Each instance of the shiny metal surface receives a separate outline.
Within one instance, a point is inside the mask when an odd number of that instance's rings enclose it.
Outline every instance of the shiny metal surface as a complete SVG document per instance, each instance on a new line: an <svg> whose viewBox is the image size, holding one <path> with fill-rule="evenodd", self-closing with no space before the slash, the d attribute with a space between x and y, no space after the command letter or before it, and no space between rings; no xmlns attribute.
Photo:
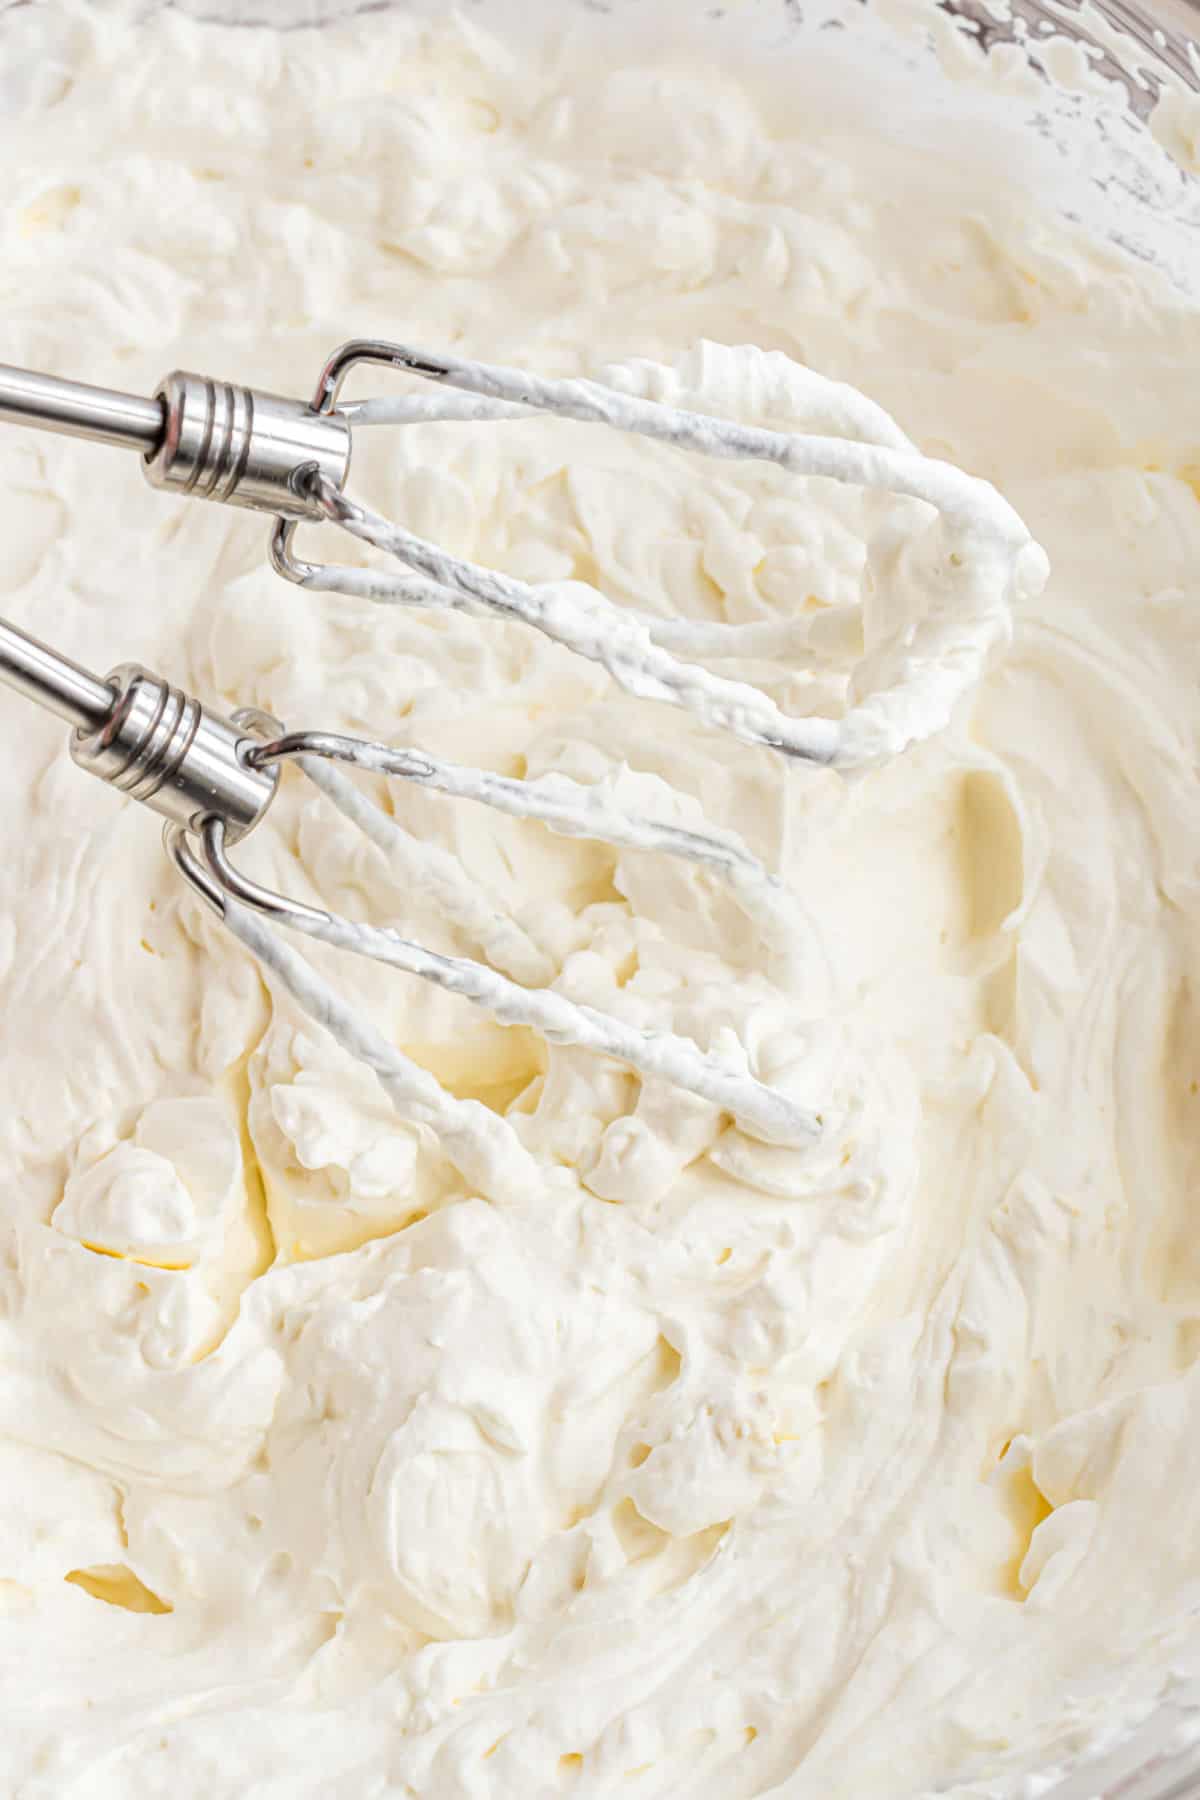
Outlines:
<svg viewBox="0 0 1200 1800"><path fill-rule="evenodd" d="M114 689L68 658L6 620L0 618L0 682L81 730L99 730L117 702Z"/></svg>
<svg viewBox="0 0 1200 1800"><path fill-rule="evenodd" d="M155 450L164 432L164 414L161 402L7 365L0 365L0 420L34 426L39 429L149 454Z"/></svg>
<svg viewBox="0 0 1200 1800"><path fill-rule="evenodd" d="M199 831L211 818L221 821L224 841L235 842L259 821L275 793L279 772L274 762L255 762L249 753L257 740L250 735L255 725L275 728L275 722L255 713L228 719L136 664L121 665L102 680L7 620L0 619L0 682L76 727L69 745L75 763L184 828Z"/></svg>
<svg viewBox="0 0 1200 1800"><path fill-rule="evenodd" d="M340 488L347 476L351 453L350 428L342 415L276 395L178 371L165 378L155 395L166 419L161 443L143 467L152 486L271 513L284 519L319 518L321 513L302 487L303 477L315 473Z"/></svg>
<svg viewBox="0 0 1200 1800"><path fill-rule="evenodd" d="M70 748L75 763L182 827L198 832L208 819L220 819L229 842L237 841L259 821L274 795L278 776L273 768L253 766L246 754L253 741L236 721L202 707L197 700L136 664L125 664L112 671L108 679L115 697L108 717L93 730L74 734Z"/></svg>

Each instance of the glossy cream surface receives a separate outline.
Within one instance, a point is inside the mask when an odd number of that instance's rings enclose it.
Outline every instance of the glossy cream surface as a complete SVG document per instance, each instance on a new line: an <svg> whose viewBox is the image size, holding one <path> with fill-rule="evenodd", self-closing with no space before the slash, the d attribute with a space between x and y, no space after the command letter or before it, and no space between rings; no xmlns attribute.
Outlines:
<svg viewBox="0 0 1200 1800"><path fill-rule="evenodd" d="M459 997L317 945L314 961L411 1070L399 1105L275 985L172 875L153 819L76 770L59 725L11 699L0 710L5 849L0 882L0 1791L16 1800L382 1800L1013 1798L1163 1686L1200 1590L1200 1240L1194 1222L1200 1116L1200 633L1200 415L1180 373L1200 366L1200 316L1156 274L1040 215L1019 182L879 136L879 111L807 114L784 66L736 70L680 49L605 59L569 37L534 52L462 20L426 26L387 13L323 34L227 30L54 2L0 21L15 81L2 144L0 303L5 359L146 393L174 365L304 395L333 344L371 332L570 376L641 357L672 373L638 377L780 431L804 426L753 345L868 393L924 451L992 481L1049 554L1050 582L1017 585L1009 649L927 743L854 776L792 764L643 697L526 627L291 588L268 570L262 519L151 493L118 452L0 432L0 610L98 669L135 657L206 696L519 778L564 775L628 812L735 835L783 883L781 899L638 841L609 847L403 782L385 800L406 838L387 856L295 773L241 860L289 892L734 1057L824 1121L813 1141L771 1144L673 1086L487 1018ZM912 594L941 578L920 502L548 420L377 426L355 451L354 492L415 531L532 583L583 582L659 621L763 626L710 665L797 715L840 716ZM303 530L304 554L357 555L331 528Z"/></svg>

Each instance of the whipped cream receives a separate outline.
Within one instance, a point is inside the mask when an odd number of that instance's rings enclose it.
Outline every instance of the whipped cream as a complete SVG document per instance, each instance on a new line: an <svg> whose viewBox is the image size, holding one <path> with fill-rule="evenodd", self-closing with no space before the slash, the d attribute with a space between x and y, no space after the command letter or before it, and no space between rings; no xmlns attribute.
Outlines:
<svg viewBox="0 0 1200 1800"><path fill-rule="evenodd" d="M405 400L360 402L353 416L360 422L528 416L530 408L644 435L706 456L768 461L792 473L841 481L923 502L940 515L941 541L909 613L892 601L889 641L868 644L869 661L892 677L867 707L861 694L842 719L793 719L768 697L692 663L678 664L654 639L652 625L610 605L597 590L575 581L536 588L466 562L352 502L318 475L314 486L330 518L419 571L427 581L372 579L368 597L402 603L476 606L523 621L601 665L631 694L687 707L708 724L797 758L851 769L884 760L943 726L999 641L1007 639L1010 609L1044 586L1047 560L1023 522L991 486L919 452L882 409L846 384L825 379L778 352L704 344L676 370L644 362L608 370L604 381L558 380L442 355L434 365L419 352L397 347L395 364L447 381L488 404L411 412ZM747 391L760 409L802 421L808 431L785 433L743 423L736 409ZM305 566L301 585L337 592L354 591L354 579ZM733 410L725 418L699 409L723 402Z"/></svg>
<svg viewBox="0 0 1200 1800"><path fill-rule="evenodd" d="M1050 557L988 570L987 624L925 742L852 780L714 730L516 621L371 603L381 569L369 547L339 593L297 590L267 569L261 520L157 495L94 447L2 433L3 611L97 668L135 655L211 700L393 745L411 779L354 771L371 827L323 764L292 772L238 864L297 898L729 1059L823 1123L801 1142L766 1142L715 1103L318 942L297 951L234 907L231 937L174 876L150 816L79 774L54 720L4 707L6 844L0 876L0 1159L0 1791L31 1800L142 1800L161 1795L864 1797L1019 1795L1168 1686L1197 1597L1200 1287L1190 1228L1198 1064L1195 719L1200 452L1179 376L1200 357L1200 316L1156 275L1034 211L1023 190L874 135L869 115L814 126L777 70L741 74L671 51L622 66L568 45L516 51L472 26L379 15L330 33L235 31L56 3L6 15L4 43L29 74L5 133L5 359L145 392L173 365L299 394L350 332L423 341L569 381L625 370L628 393L790 435L837 425L791 400L772 352L868 394L925 455L990 483ZM517 584L600 590L670 654L766 696L782 717L830 725L898 686L914 620L950 620L980 561L955 566L937 498L687 454L571 420L480 416L439 390L364 405L353 484L365 507ZM303 529L297 554L342 560L342 533ZM705 840L706 860L667 854L655 831ZM506 808L512 782L534 784L541 819ZM590 808L599 837L554 829Z"/></svg>

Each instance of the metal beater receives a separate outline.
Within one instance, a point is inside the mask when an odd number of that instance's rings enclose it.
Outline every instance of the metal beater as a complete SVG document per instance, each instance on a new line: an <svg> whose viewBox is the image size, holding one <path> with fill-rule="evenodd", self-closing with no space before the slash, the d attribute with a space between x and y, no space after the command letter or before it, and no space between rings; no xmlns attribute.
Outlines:
<svg viewBox="0 0 1200 1800"><path fill-rule="evenodd" d="M879 760L938 726L1004 633L1015 569L1045 561L1019 517L988 484L923 456L886 413L853 390L806 371L818 408L832 403L854 436L787 435L668 406L593 380L554 380L376 340L351 340L328 360L309 403L176 371L147 399L0 365L0 419L137 451L151 485L271 514L270 558L279 573L302 586L392 604L448 607L518 619L601 665L628 691L687 709L709 724L798 761L848 768ZM458 559L347 496L352 426L431 419L514 418L537 410L630 430L709 456L766 460L798 474L825 476L920 499L938 510L961 555L988 559L998 572L991 603L966 620L936 612L911 632L904 672L875 700L870 732L853 711L843 720L789 717L761 690L716 675L672 651L700 646L713 629L642 617L603 599L530 584ZM756 1079L743 1052L705 1052L687 1037L643 1031L526 980L529 959L499 940L487 947L488 962L433 954L389 928L364 925L293 900L242 875L228 855L268 811L283 762L292 762L385 851L405 833L330 764L339 761L539 820L557 832L665 851L715 868L766 911L786 906L786 893L732 832L688 830L628 814L563 775L515 781L368 740L285 726L253 708L224 717L137 664L123 664L102 678L0 619L0 680L69 722L75 762L164 816L164 845L180 873L313 1017L374 1071L403 1112L460 1130L464 1103L449 1117L439 1084L389 1046L271 927L278 925L425 977L482 1005L503 1022L530 1025L551 1041L583 1046L687 1090L729 1114L744 1131L775 1144L804 1144L820 1130L821 1116ZM292 535L301 521L331 521L400 562L403 573L305 563L293 554ZM404 371L442 385L438 394L338 403L345 375L362 362ZM446 906L486 915L486 904L446 874ZM931 722L913 723L913 694L922 684L937 696Z"/></svg>

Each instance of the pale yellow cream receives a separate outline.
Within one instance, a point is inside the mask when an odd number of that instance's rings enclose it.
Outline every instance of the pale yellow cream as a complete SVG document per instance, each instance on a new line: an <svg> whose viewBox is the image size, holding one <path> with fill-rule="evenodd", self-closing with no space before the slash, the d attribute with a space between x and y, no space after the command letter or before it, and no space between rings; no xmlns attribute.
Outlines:
<svg viewBox="0 0 1200 1800"><path fill-rule="evenodd" d="M815 1148L761 1144L706 1107L578 1050L555 1050L413 980L318 951L321 967L401 1050L511 1125L534 1173L493 1193L281 997L170 873L152 819L81 775L55 722L4 703L0 947L0 1791L18 1800L587 1797L723 1800L1014 1796L1164 1682L1200 1582L1200 1006L1200 414L1183 389L1200 360L1200 316L1153 274L1035 214L1027 197L875 135L871 120L812 131L786 82L675 57L610 66L571 50L521 55L471 27L375 16L333 35L241 33L52 5L4 18L34 73L1 138L4 357L145 392L175 364L303 394L334 343L371 331L570 375L638 354L677 366L699 341L776 349L873 395L924 449L994 481L1050 554L1050 585L1019 608L1011 650L938 738L856 780L793 766L614 688L602 672L521 629L295 591L266 569L261 520L152 494L114 452L0 432L1 609L99 668L135 656L212 699L378 736L516 776L557 770L738 833L797 896L791 931L773 936L717 875L397 787L395 815L422 840L454 853L572 996L711 1042L725 1030L831 1125ZM534 580L581 579L664 617L772 622L887 601L863 576L910 552L896 504L751 464L705 465L644 442L540 422L379 430L363 446L354 482L373 504L456 550ZM482 945L295 781L244 855L261 876L459 955ZM760 661L738 669L790 712L838 710L844 642L811 674Z"/></svg>

